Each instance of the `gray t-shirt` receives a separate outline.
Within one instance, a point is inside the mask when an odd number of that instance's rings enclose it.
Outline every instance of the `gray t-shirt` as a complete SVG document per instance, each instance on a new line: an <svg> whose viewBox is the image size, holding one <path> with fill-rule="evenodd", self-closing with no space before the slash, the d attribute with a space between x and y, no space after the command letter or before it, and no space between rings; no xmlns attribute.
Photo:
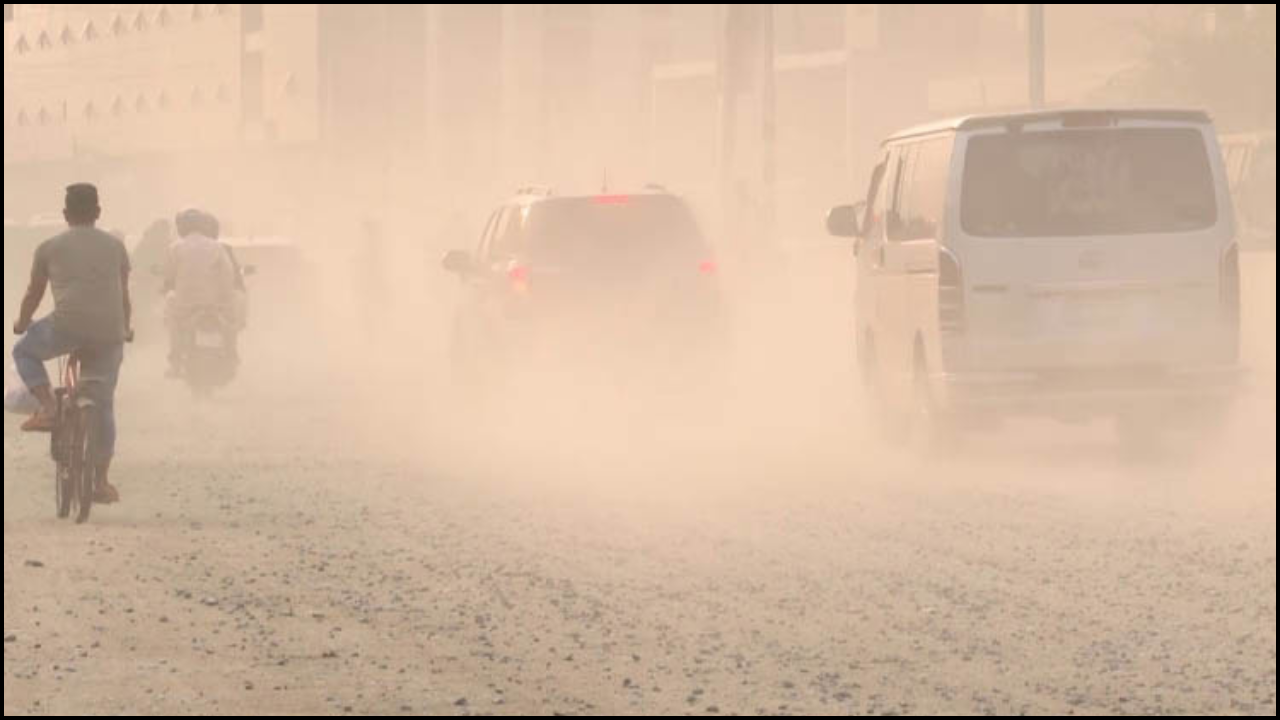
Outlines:
<svg viewBox="0 0 1280 720"><path fill-rule="evenodd" d="M58 332L87 342L118 343L124 340L126 328L123 307L123 276L129 268L128 252L122 241L114 236L92 227L74 227L42 243L36 250L34 264L47 275L54 299L53 324Z"/></svg>

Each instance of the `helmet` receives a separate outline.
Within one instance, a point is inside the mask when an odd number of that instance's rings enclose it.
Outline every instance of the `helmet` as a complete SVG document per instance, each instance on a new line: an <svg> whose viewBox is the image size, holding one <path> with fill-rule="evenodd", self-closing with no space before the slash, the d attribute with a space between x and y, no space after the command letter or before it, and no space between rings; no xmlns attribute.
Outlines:
<svg viewBox="0 0 1280 720"><path fill-rule="evenodd" d="M204 213L193 207L182 210L175 215L174 222L175 228L179 237L184 237L193 232L199 232L204 230L203 223L203 219Z"/></svg>
<svg viewBox="0 0 1280 720"><path fill-rule="evenodd" d="M209 212L205 211L201 213L199 229L204 235L212 239L218 239L220 232L220 223L216 216Z"/></svg>

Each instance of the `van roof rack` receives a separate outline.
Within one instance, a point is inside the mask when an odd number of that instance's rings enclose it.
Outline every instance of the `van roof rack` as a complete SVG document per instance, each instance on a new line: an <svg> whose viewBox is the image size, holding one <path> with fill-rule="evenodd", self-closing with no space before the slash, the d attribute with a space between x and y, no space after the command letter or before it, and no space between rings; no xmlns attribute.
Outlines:
<svg viewBox="0 0 1280 720"><path fill-rule="evenodd" d="M1063 108L962 116L907 128L894 133L885 139L885 143L942 132L996 127L1015 128L1019 129L1026 124L1047 121L1058 121L1068 125L1093 124L1113 124L1121 120L1142 120L1207 123L1211 120L1206 112L1197 109L1108 107L1069 107Z"/></svg>

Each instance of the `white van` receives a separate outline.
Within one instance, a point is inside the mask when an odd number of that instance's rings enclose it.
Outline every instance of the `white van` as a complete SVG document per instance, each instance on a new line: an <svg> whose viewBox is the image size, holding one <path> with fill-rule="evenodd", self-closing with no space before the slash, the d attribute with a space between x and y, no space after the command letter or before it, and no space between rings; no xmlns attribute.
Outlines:
<svg viewBox="0 0 1280 720"><path fill-rule="evenodd" d="M860 370L891 425L934 440L960 414L966 427L1011 414L1044 414L1071 421L1106 415L1117 418L1122 434L1148 440L1167 418L1221 416L1240 380L1238 261L1231 201L1213 124L1203 111L1106 109L1046 111L964 118L903 130L885 140L864 201L831 209L826 222L832 235L854 237L857 260L856 327Z"/></svg>

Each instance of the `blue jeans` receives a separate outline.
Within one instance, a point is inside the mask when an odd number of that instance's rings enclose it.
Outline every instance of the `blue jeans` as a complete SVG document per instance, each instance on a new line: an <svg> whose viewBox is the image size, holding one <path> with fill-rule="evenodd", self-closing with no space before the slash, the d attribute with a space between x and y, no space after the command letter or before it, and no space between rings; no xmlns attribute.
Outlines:
<svg viewBox="0 0 1280 720"><path fill-rule="evenodd" d="M15 343L12 353L17 371L29 389L51 384L43 362L76 351L80 358L80 386L98 405L101 410L99 460L110 459L113 455L116 436L114 413L114 395L123 358L123 343L90 343L57 331L51 317L45 317L31 325L26 334Z"/></svg>

